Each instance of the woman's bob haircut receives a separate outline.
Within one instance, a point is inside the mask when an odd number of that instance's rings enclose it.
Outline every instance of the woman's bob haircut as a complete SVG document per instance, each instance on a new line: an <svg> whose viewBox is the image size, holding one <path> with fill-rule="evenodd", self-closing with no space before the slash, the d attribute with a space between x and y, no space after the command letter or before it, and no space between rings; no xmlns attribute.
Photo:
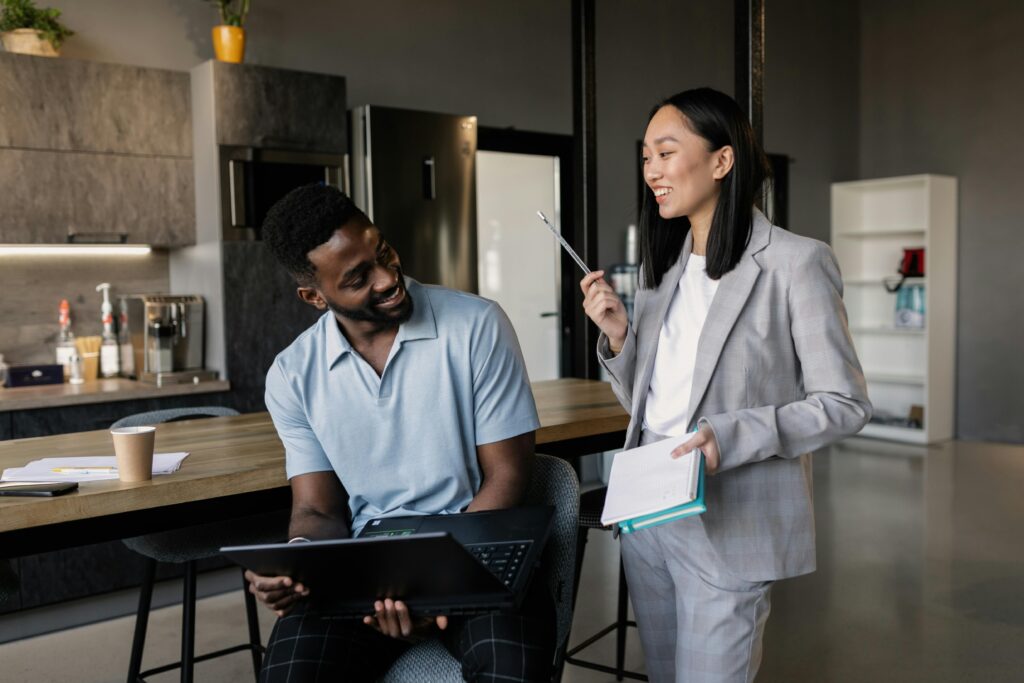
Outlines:
<svg viewBox="0 0 1024 683"><path fill-rule="evenodd" d="M722 180L719 197L713 216L707 246L706 272L711 279L717 280L734 268L743 254L750 237L755 203L760 203L772 173L767 158L755 139L750 123L736 102L726 94L706 87L684 91L668 98L652 109L650 119L663 107L672 106L680 112L690 130L705 140L710 152L730 145L733 149L734 166ZM640 255L642 266L642 287L650 289L658 287L666 271L676 263L690 227L689 218L684 216L672 219L662 219L652 191L645 183L640 218Z"/></svg>

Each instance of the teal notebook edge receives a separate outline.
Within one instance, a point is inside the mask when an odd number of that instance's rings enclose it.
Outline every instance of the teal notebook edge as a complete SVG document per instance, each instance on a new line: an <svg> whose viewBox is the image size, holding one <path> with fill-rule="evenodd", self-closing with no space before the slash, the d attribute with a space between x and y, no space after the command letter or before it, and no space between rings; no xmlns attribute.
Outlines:
<svg viewBox="0 0 1024 683"><path fill-rule="evenodd" d="M627 520L618 523L619 528L622 533L632 533L646 528L650 528L673 521L687 517L704 513L707 509L704 501L705 479L705 459L701 454L698 475L698 485L695 499L689 503L657 512Z"/></svg>

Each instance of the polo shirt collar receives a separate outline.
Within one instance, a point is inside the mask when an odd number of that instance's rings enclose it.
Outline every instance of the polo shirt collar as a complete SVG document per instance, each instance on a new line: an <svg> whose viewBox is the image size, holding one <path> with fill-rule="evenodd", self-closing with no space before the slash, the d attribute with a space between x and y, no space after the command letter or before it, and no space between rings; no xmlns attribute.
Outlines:
<svg viewBox="0 0 1024 683"><path fill-rule="evenodd" d="M395 340L395 344L422 339L433 339L437 337L435 317L426 289L419 283L407 276L405 282L407 291L414 303L413 315L409 320L401 325ZM329 311L323 316L326 327L326 354L331 366L345 354L354 350L350 342L341 331L333 312Z"/></svg>

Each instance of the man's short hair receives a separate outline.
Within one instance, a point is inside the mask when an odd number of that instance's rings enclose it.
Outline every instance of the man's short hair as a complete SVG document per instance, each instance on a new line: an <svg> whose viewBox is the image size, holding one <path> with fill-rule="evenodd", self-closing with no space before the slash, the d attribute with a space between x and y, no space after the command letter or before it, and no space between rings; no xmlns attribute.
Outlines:
<svg viewBox="0 0 1024 683"><path fill-rule="evenodd" d="M273 205L267 214L262 226L262 238L276 258L302 286L315 282L315 267L308 258L308 253L330 240L336 231L357 218L370 225L368 217L357 207L348 196L336 188L319 182L294 189Z"/></svg>

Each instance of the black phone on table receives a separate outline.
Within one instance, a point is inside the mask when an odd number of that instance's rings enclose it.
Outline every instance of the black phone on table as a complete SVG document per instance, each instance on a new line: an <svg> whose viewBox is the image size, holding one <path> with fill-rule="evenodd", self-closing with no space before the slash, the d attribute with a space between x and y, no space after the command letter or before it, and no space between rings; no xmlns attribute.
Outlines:
<svg viewBox="0 0 1024 683"><path fill-rule="evenodd" d="M78 488L78 482L0 482L0 495L21 496L51 497L68 493Z"/></svg>

